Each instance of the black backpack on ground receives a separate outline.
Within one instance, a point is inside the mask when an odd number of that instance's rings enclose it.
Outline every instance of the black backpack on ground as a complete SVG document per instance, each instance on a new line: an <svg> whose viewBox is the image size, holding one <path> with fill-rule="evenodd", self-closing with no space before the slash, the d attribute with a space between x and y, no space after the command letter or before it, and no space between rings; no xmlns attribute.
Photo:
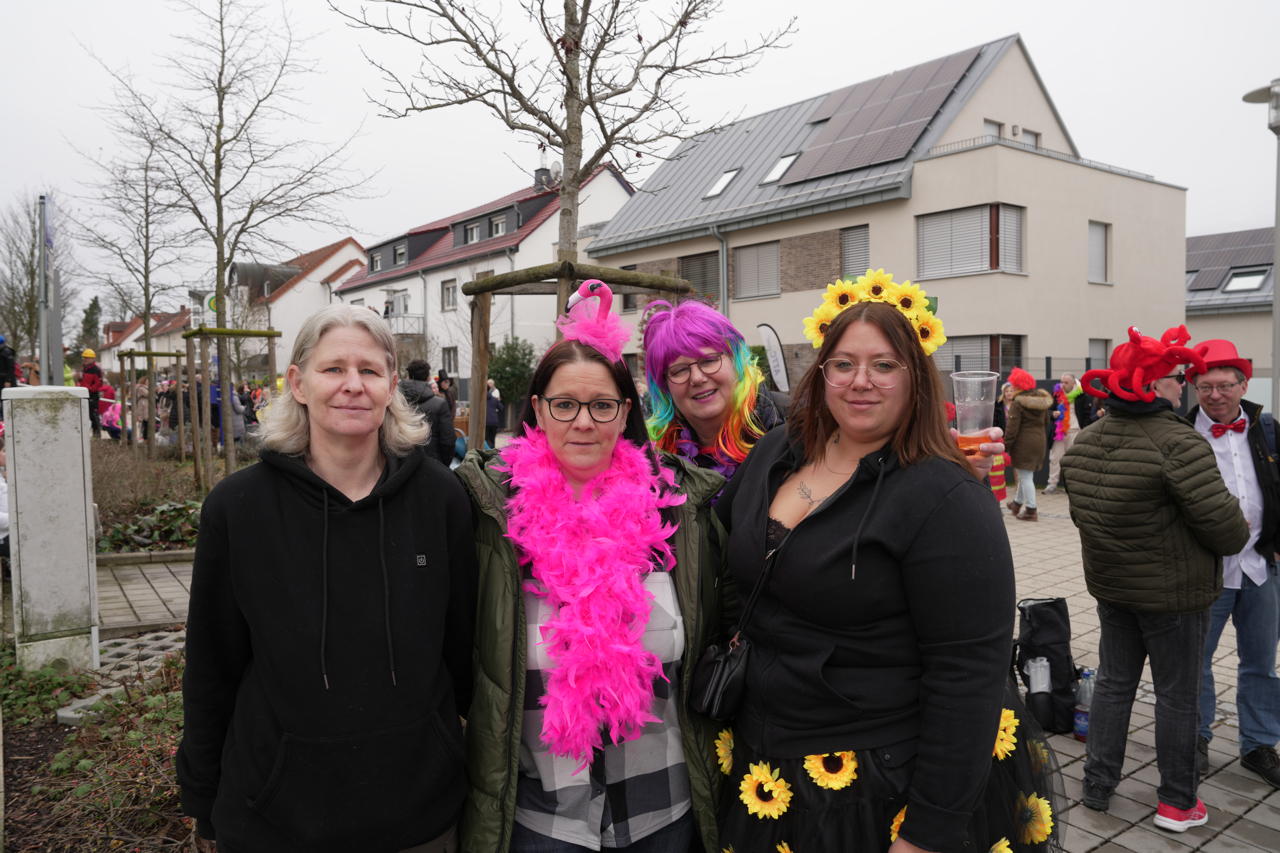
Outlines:
<svg viewBox="0 0 1280 853"><path fill-rule="evenodd" d="M1028 660L1040 657L1048 658L1050 669L1050 690L1047 697L1042 694L1028 694L1026 705L1041 727L1048 732L1065 733L1073 731L1073 722L1077 673L1070 647L1071 633L1067 602L1062 598L1024 599L1017 604L1020 616L1016 660L1017 670L1025 686L1031 688L1025 665Z"/></svg>

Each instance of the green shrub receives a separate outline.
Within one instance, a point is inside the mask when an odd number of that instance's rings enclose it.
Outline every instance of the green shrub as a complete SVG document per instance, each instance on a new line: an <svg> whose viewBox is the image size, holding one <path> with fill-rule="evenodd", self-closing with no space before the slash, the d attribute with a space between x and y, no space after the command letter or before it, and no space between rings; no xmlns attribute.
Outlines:
<svg viewBox="0 0 1280 853"><path fill-rule="evenodd" d="M97 686L95 680L85 673L71 672L53 667L46 667L33 671L22 671L17 667L15 647L11 643L0 644L0 705L5 725L19 727L52 718L54 712L74 699L92 692Z"/></svg>
<svg viewBox="0 0 1280 853"><path fill-rule="evenodd" d="M196 542L201 504L197 501L189 501L162 503L143 515L118 523L107 529L98 544L98 552L141 551L156 551L193 548Z"/></svg>

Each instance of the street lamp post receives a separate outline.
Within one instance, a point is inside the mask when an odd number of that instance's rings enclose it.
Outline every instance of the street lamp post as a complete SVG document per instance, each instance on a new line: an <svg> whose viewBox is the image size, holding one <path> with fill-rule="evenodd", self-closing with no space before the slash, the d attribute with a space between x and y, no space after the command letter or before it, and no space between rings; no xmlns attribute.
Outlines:
<svg viewBox="0 0 1280 853"><path fill-rule="evenodd" d="M1244 95L1243 100L1248 103L1261 103L1269 105L1268 125L1277 137L1277 187L1275 232L1273 236L1274 249L1272 270L1273 302L1272 310L1273 326L1271 381L1271 411L1273 415L1280 413L1280 78L1276 78L1269 85L1254 90Z"/></svg>

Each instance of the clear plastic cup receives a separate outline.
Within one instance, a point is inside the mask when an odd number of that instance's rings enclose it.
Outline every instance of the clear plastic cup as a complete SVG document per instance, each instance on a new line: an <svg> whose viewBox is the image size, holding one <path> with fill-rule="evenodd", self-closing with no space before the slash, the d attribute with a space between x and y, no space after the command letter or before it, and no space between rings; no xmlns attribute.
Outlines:
<svg viewBox="0 0 1280 853"><path fill-rule="evenodd" d="M976 455L979 451L979 445L988 440L987 433L993 424L997 385L999 374L987 371L961 371L950 374L956 413L956 427L959 434L957 441L964 455Z"/></svg>

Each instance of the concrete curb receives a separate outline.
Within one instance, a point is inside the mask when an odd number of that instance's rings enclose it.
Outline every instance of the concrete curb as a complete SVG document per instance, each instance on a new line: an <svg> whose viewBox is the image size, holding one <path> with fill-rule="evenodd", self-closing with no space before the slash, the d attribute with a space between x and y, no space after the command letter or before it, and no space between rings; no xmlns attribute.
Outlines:
<svg viewBox="0 0 1280 853"><path fill-rule="evenodd" d="M140 552L102 553L96 555L96 562L98 566L111 565L134 565L146 563L191 562L194 558L194 549L185 549L181 550Z"/></svg>

